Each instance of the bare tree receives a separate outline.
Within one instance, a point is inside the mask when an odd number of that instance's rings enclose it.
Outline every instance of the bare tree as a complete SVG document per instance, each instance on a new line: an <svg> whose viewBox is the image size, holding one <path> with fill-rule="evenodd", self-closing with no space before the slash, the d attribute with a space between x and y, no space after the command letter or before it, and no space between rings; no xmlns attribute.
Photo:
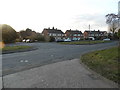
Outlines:
<svg viewBox="0 0 120 90"><path fill-rule="evenodd" d="M109 14L108 14L104 17L106 17L106 22L109 26L109 30L114 34L116 29L118 28L118 15L117 15L113 13Z"/></svg>

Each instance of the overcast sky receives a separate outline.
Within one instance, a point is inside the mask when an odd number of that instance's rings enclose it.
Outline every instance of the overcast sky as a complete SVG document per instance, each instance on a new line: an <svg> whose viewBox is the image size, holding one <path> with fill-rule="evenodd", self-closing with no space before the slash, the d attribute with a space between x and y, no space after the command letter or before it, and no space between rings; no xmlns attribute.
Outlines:
<svg viewBox="0 0 120 90"><path fill-rule="evenodd" d="M60 29L65 32L66 30L70 29L75 30L77 29L82 31L82 32L87 29L89 24L91 25L91 29L96 30L100 29L102 31L107 31L107 25L105 22L105 15L109 13L113 13L117 14L118 12L118 1L120 0L0 0L0 20L0 24L6 24L10 25L17 31L23 30L24 29L29 28L36 31L41 33L44 28L53 27Z"/></svg>

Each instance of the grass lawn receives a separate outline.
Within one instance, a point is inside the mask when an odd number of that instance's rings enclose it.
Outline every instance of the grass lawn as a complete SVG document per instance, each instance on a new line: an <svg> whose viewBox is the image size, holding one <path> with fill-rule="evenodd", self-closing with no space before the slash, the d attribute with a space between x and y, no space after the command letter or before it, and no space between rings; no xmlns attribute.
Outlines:
<svg viewBox="0 0 120 90"><path fill-rule="evenodd" d="M119 58L120 54L119 50L120 52L120 47L118 48L119 47L113 47L113 48L97 51L96 51L82 55L81 59L83 63L87 65L89 68L105 77L115 82L120 84L119 79L120 81L120 71L118 73L118 70L120 70L120 56Z"/></svg>
<svg viewBox="0 0 120 90"><path fill-rule="evenodd" d="M7 46L3 48L2 51L11 51L15 50L26 49L31 48L31 46Z"/></svg>
<svg viewBox="0 0 120 90"><path fill-rule="evenodd" d="M103 43L112 42L110 41L104 41L100 40L98 41L79 41L67 42L58 42L61 44L69 44L74 45L87 44L92 44Z"/></svg>

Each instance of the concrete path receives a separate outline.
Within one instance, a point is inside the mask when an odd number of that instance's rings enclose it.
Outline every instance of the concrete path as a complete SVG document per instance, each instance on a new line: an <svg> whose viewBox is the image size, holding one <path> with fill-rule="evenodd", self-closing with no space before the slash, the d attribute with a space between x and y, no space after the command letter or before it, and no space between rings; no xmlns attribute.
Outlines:
<svg viewBox="0 0 120 90"><path fill-rule="evenodd" d="M117 87L114 83L110 82L109 81L109 80L104 79L101 77L93 73L88 69L84 67L84 65L80 63L80 60L76 59L72 59L74 60L69 60L55 63L51 64L50 64L36 68L35 68L28 70L12 74L4 76L4 87L7 88L113 88Z"/></svg>
<svg viewBox="0 0 120 90"><path fill-rule="evenodd" d="M0 77L0 90L2 89L2 77Z"/></svg>

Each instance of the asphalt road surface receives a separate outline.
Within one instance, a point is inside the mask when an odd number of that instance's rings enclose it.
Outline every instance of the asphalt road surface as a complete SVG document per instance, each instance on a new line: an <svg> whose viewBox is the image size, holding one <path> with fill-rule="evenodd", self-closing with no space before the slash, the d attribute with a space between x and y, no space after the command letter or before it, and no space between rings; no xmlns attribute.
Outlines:
<svg viewBox="0 0 120 90"><path fill-rule="evenodd" d="M35 50L26 52L13 53L9 54L3 54L2 57L3 75L6 75L21 71L36 67L37 67L48 64L56 62L60 62L61 61L74 59L76 59L74 58L79 59L82 54L93 51L98 50L109 48L115 46L117 46L118 42L115 41L110 43L106 43L91 45L63 45L56 43L18 43L14 45L28 45L37 47L39 49Z"/></svg>

